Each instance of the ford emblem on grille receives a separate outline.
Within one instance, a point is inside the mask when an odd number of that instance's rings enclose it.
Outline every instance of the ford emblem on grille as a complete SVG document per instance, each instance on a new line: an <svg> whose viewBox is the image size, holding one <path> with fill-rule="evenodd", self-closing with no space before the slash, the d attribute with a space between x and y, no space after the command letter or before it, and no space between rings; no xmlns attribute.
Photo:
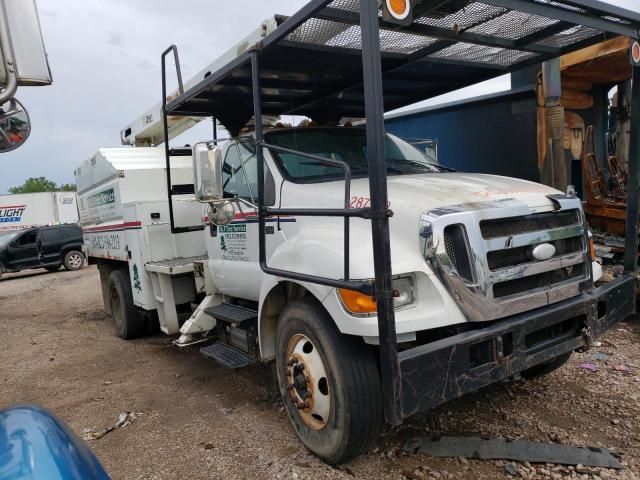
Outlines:
<svg viewBox="0 0 640 480"><path fill-rule="evenodd" d="M537 260L542 261L547 260L553 257L556 253L556 247L549 243L545 243L536 246L532 249L531 253L533 258Z"/></svg>

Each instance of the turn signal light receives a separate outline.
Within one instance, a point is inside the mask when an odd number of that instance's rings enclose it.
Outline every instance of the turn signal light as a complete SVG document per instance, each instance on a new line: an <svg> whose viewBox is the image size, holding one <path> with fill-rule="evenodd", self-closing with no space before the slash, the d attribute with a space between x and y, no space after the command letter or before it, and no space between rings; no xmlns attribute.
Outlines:
<svg viewBox="0 0 640 480"><path fill-rule="evenodd" d="M377 306L375 298L355 291L344 289L338 289L340 297L345 308L354 315L373 314L377 312ZM399 309L414 304L416 300L416 296L413 277L411 276L405 276L393 279L392 288L393 286L393 298L394 308Z"/></svg>
<svg viewBox="0 0 640 480"><path fill-rule="evenodd" d="M377 305L375 299L370 296L351 290L343 289L339 289L339 294L344 305L351 313L358 314L366 314L375 313L377 310Z"/></svg>
<svg viewBox="0 0 640 480"><path fill-rule="evenodd" d="M590 256L592 261L596 261L596 255L595 246L593 238L589 238L589 250Z"/></svg>

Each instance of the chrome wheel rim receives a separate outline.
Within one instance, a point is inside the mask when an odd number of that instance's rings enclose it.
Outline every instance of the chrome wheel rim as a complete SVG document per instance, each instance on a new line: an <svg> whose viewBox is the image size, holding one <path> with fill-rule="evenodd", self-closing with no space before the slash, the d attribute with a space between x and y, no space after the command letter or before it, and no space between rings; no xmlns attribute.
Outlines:
<svg viewBox="0 0 640 480"><path fill-rule="evenodd" d="M74 253L75 254L71 254L68 258L68 261L69 265L73 268L78 268L82 266L83 260L80 254Z"/></svg>
<svg viewBox="0 0 640 480"><path fill-rule="evenodd" d="M286 386L292 401L305 425L313 429L318 430L325 427L329 419L331 408L331 398L326 370L319 352L313 343L304 334L296 334L290 339L287 350L286 377Z"/></svg>

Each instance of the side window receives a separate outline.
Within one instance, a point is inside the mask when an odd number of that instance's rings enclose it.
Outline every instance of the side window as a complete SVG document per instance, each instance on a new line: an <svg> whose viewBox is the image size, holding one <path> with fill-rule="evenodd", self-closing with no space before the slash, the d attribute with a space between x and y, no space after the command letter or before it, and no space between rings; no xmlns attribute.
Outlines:
<svg viewBox="0 0 640 480"><path fill-rule="evenodd" d="M244 198L244 194L248 190L237 144L233 144L228 148L223 167L223 182L224 198L234 198L239 197Z"/></svg>
<svg viewBox="0 0 640 480"><path fill-rule="evenodd" d="M258 182L257 159L252 147L242 143L236 143L228 149L223 168L223 178L224 194L225 198L233 198L237 197L242 198L253 203L257 203L258 191ZM271 207L275 202L275 183L272 175L267 166L265 169L265 204Z"/></svg>
<svg viewBox="0 0 640 480"><path fill-rule="evenodd" d="M37 232L35 231L29 231L20 236L18 240L17 239L17 244L20 246L25 246L33 244L36 242L36 238Z"/></svg>
<svg viewBox="0 0 640 480"><path fill-rule="evenodd" d="M64 237L73 239L82 237L82 233L80 229L78 227L72 226L70 227L63 227L62 229Z"/></svg>
<svg viewBox="0 0 640 480"><path fill-rule="evenodd" d="M63 237L61 229L50 229L48 230L42 230L41 233L42 242L46 243L50 243L62 241Z"/></svg>

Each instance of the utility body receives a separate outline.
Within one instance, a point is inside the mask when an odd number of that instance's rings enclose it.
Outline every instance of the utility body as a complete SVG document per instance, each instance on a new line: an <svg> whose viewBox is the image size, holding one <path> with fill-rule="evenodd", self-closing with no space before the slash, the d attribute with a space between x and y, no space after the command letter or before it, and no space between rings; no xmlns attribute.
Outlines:
<svg viewBox="0 0 640 480"><path fill-rule="evenodd" d="M468 81L489 75L478 62L457 63L446 55L431 64L429 46L412 45L420 23L467 12L460 2L405 2L412 14L395 18L388 1L380 21L377 2L313 1L291 18L273 17L212 69L183 85L176 47L170 47L162 56L163 76L166 58L172 54L178 70L178 91L169 95L164 75L161 118L133 121L122 133L123 141L134 148L103 150L76 171L82 219L90 258L99 263L106 309L112 311L118 334L127 339L145 332L157 315L163 332L176 335L177 346L203 343L201 353L230 368L239 368L257 361L275 361L278 382L293 428L306 446L327 463L341 463L366 451L375 443L384 419L396 425L409 416L500 380L547 373L563 364L575 349L588 348L594 338L635 310L635 280L627 275L596 289L602 270L594 260L580 199L545 186L513 178L453 172L408 142L383 132L383 111L425 98L424 88L442 89L442 83L428 84L433 75L450 75L449 80ZM215 138L194 144L191 157L178 155L168 146L180 117L209 117L221 122L232 136L226 140ZM309 126L293 128L271 117L294 113L312 118ZM161 151L136 146L138 133L141 146L165 142L164 170ZM104 234L119 241L117 247L95 239ZM571 20L593 25L593 18L576 14ZM356 24L361 31L360 44L349 36ZM367 118L363 127L352 127L352 117ZM554 9L541 7L542 13L553 19ZM353 55L362 48L362 69ZM436 45L445 52L455 39ZM603 21L602 29L622 27ZM476 43L488 42L488 37L472 37ZM128 164L108 159L127 156ZM536 44L533 52L551 52ZM456 67L433 70L449 62ZM537 37L555 35L547 29Z"/></svg>

